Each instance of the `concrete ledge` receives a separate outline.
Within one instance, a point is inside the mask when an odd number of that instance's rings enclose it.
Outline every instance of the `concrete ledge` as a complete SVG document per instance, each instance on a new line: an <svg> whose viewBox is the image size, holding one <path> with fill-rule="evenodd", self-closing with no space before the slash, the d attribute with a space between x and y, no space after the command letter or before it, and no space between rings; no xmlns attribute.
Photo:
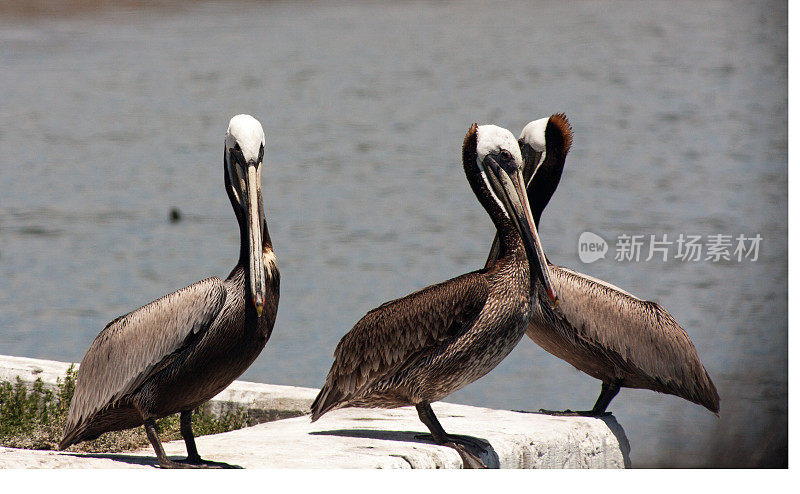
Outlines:
<svg viewBox="0 0 800 494"><path fill-rule="evenodd" d="M46 385L54 386L58 378L63 379L70 365L74 365L76 370L80 365L56 361L36 359L31 358L0 355L0 380L5 380L15 382L18 376L23 382L30 383L34 382L37 378L41 378Z"/></svg>
<svg viewBox="0 0 800 494"><path fill-rule="evenodd" d="M198 450L204 458L252 468L462 468L461 458L454 450L432 444L415 436L426 431L412 407L391 410L370 410L348 409L333 411L312 425L308 417L285 419L227 433L197 438ZM627 439L614 418L567 418L489 409L437 402L433 406L447 432L479 438L488 452L481 457L488 466L496 468L624 468L629 465ZM156 464L153 449L147 448L131 453L97 454L21 450L0 447L0 468L154 468ZM164 444L167 455L176 458L185 457L185 445L179 440Z"/></svg>
<svg viewBox="0 0 800 494"><path fill-rule="evenodd" d="M253 418L260 422L270 421L307 414L318 390L309 388L256 383L237 380L208 402L207 411L213 415L218 416L227 411L232 411L241 407ZM55 386L58 378L63 378L71 364L77 370L80 365L55 361L0 355L0 380L15 382L18 375L26 384L32 384L38 377L50 388Z"/></svg>
<svg viewBox="0 0 800 494"><path fill-rule="evenodd" d="M416 435L427 432L412 406L393 410L363 409L346 409L329 412L313 425L307 416L278 420L227 433L196 438L199 452L206 459L225 462L247 468L462 468L461 458L454 450L436 445ZM453 434L469 436L479 440L486 450L481 459L489 466L496 468L624 468L630 466L628 441L622 428L613 416L602 418L560 417L474 407L440 402L432 405L445 430ZM154 468L157 464L151 447L134 452L124 453L93 454L0 448L0 468ZM261 407L264 414L305 414L316 393L316 389L236 382L212 400L220 410L233 404L255 410ZM45 381L62 376L69 364L12 357L0 357L0 379L40 377ZM167 454L176 458L186 457L183 440L164 443Z"/></svg>

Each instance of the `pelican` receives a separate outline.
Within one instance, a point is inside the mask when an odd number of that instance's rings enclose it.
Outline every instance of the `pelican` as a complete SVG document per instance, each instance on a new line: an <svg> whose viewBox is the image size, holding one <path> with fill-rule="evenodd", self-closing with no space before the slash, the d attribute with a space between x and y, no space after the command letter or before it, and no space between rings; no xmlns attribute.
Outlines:
<svg viewBox="0 0 800 494"><path fill-rule="evenodd" d="M705 407L717 415L719 411L719 397L715 387L699 358L691 339L666 310L656 303L640 299L609 283L569 269L547 263L554 289L564 299L555 311L546 306L534 313L525 333L541 347L587 374L602 381L601 392L592 409L587 411L540 411L556 415L600 416L606 414L606 409L621 387L650 389L658 392L675 395ZM555 114L550 117L530 122L520 134L519 143L524 160L524 177L535 223L537 227L542 213L558 185L572 140L571 126L564 114ZM497 235L486 264L490 267L497 260L498 240Z"/></svg>
<svg viewBox="0 0 800 494"><path fill-rule="evenodd" d="M429 405L483 376L499 364L521 339L532 313L544 305L531 303L531 297L540 297L557 305L557 298L550 285L547 266L524 189L521 153L512 133L497 126L473 124L465 137L462 153L463 166L470 186L498 229L501 254L490 268L468 273L384 304L366 314L340 341L334 353L335 358L324 385L312 405L312 422L327 412L342 407L366 407L389 408L414 405L422 422L428 427L435 442L458 450L466 468L485 467L484 463L458 442L470 441L447 435Z"/></svg>
<svg viewBox="0 0 800 494"><path fill-rule="evenodd" d="M105 432L143 426L162 468L201 468L230 466L223 463L204 461L198 454L191 426L191 411L224 389L247 369L263 349L272 332L279 300L279 275L262 205L261 178L265 139L261 124L250 115L238 115L231 118L225 139L224 162L225 186L240 227L240 249L238 262L226 280L212 277L183 288L113 320L99 333L81 361L64 436L58 447L62 450L73 444L96 438ZM155 426L155 420L176 413L180 413L180 430L188 452L187 460L173 461L166 457Z"/></svg>

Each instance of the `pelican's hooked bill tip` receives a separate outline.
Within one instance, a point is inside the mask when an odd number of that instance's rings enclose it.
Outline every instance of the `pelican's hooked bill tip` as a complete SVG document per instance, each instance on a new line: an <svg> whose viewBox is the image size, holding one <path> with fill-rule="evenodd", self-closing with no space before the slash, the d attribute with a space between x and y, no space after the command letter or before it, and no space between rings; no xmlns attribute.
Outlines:
<svg viewBox="0 0 800 494"><path fill-rule="evenodd" d="M256 294L253 299L254 305L256 309L257 314L260 318L263 312L263 300L260 294Z"/></svg>
<svg viewBox="0 0 800 494"><path fill-rule="evenodd" d="M551 301L552 306L553 308L557 308L559 304L559 299L557 295L552 291L548 288L546 290L547 294Z"/></svg>

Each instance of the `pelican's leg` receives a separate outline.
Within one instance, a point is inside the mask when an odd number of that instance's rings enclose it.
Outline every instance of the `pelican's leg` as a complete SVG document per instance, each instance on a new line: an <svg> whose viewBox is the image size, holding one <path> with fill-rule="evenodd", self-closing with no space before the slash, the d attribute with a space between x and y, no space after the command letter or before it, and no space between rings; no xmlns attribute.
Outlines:
<svg viewBox="0 0 800 494"><path fill-rule="evenodd" d="M195 440L191 425L191 411L182 411L180 414L180 431L186 445L187 453L187 463L196 464L202 463L202 460L197 451Z"/></svg>
<svg viewBox="0 0 800 494"><path fill-rule="evenodd" d="M539 411L548 415L561 416L575 416L596 417L607 416L612 413L606 411L607 407L620 390L620 382L615 381L611 383L602 382L601 392L595 404L591 410L577 411L568 410L562 411L556 411L541 409Z"/></svg>
<svg viewBox="0 0 800 494"><path fill-rule="evenodd" d="M192 410L180 412L180 431L186 445L187 452L187 456L186 460L178 460L178 463L191 465L198 468L235 468L227 463L203 460L200 456L197 450L195 439L192 429L191 420Z"/></svg>
<svg viewBox="0 0 800 494"><path fill-rule="evenodd" d="M168 459L159 438L154 419L150 418L145 420L144 425L147 437L154 449L156 454L158 463L161 468L192 468L196 466L184 463L178 463Z"/></svg>
<svg viewBox="0 0 800 494"><path fill-rule="evenodd" d="M619 383L615 381L611 383L602 382L601 393L591 411L594 416L601 416L611 414L605 411L612 400L618 393L620 389Z"/></svg>
<svg viewBox="0 0 800 494"><path fill-rule="evenodd" d="M463 462L464 468L470 469L487 468L483 461L473 454L468 451L463 444L459 444L459 441L475 446L476 444L471 441L464 440L463 438L457 438L446 433L434 413L429 403L426 402L416 405L417 412L421 420L428 428L435 443L455 449L461 457ZM478 448L483 449L479 444Z"/></svg>

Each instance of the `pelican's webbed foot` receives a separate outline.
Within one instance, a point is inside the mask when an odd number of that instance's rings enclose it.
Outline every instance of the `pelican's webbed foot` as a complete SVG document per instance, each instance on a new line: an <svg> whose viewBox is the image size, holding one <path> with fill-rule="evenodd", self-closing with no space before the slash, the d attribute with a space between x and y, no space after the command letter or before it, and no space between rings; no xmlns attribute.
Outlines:
<svg viewBox="0 0 800 494"><path fill-rule="evenodd" d="M601 388L601 392L591 410L577 411L573 411L568 409L563 411L557 411L542 409L539 410L540 413L556 416L571 416L594 417L603 417L610 416L612 412L605 412L611 401L618 393L623 382L622 379L608 383L603 381Z"/></svg>
<svg viewBox="0 0 800 494"><path fill-rule="evenodd" d="M144 421L144 426L147 437L154 449L160 467L166 469L183 469L230 468L239 468L239 467L220 462L207 461L202 459L197 452L194 442L194 438L189 427L189 435L183 434L187 444L188 456L185 460L171 460L166 455L160 440L153 417ZM184 433L186 429L185 424L190 424L190 413L181 413L181 432Z"/></svg>
<svg viewBox="0 0 800 494"><path fill-rule="evenodd" d="M455 436L447 434L446 439L442 442L437 441L432 434L417 434L414 439L429 441L437 444L455 449L461 457L465 469L483 469L488 468L479 456L488 456L488 451L478 440L465 436Z"/></svg>
<svg viewBox="0 0 800 494"><path fill-rule="evenodd" d="M443 442L437 441L435 437L431 434L417 434L414 439L429 441L433 442L437 444L452 443L459 444L478 451L482 453L488 453L482 441L468 436L455 436L457 435L446 434Z"/></svg>
<svg viewBox="0 0 800 494"><path fill-rule="evenodd" d="M463 465L465 469L484 469L488 468L484 462L477 456L468 451L465 445L454 442L449 442L442 445L455 449L459 454L462 460Z"/></svg>
<svg viewBox="0 0 800 494"><path fill-rule="evenodd" d="M198 456L197 458L188 458L180 460L168 460L180 465L172 468L196 468L203 469L201 468L212 469L239 469L243 467L222 462L217 462L209 460L204 460Z"/></svg>
<svg viewBox="0 0 800 494"><path fill-rule="evenodd" d="M612 412L589 410L577 411L573 411L568 409L563 411L556 411L552 410L540 409L539 412L545 414L555 416L570 416L593 417L601 417L610 416Z"/></svg>
<svg viewBox="0 0 800 494"><path fill-rule="evenodd" d="M474 439L463 436L454 436L446 433L439 422L428 403L424 403L416 405L420 419L430 430L432 434L426 434L416 435L415 438L420 439L432 439L434 443L452 448L456 450L461 458L465 469L483 469L488 468L484 462L476 455L468 449L472 449L479 452L484 456L489 455L485 447Z"/></svg>

